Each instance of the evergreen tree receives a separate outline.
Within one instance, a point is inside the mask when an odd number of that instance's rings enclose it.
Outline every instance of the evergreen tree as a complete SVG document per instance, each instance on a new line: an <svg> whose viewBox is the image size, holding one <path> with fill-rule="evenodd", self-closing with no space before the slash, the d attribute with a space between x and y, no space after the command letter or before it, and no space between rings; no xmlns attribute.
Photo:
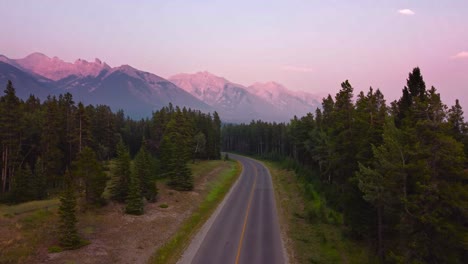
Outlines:
<svg viewBox="0 0 468 264"><path fill-rule="evenodd" d="M90 146L92 141L91 138L90 118L89 118L88 114L85 109L84 105L80 102L78 105L78 108L75 115L76 126L75 139L78 143L78 151L81 152L84 147Z"/></svg>
<svg viewBox="0 0 468 264"><path fill-rule="evenodd" d="M363 194L363 198L374 206L377 211L377 226L378 254L382 260L384 256L384 212L388 210L397 210L400 201L407 199L407 188L405 185L407 174L406 170L408 159L408 151L404 146L402 132L395 127L393 120L388 119L384 128L383 143L380 147L372 146L373 157L373 162L371 167L367 167L359 163L359 170L356 175L358 181L358 185Z"/></svg>
<svg viewBox="0 0 468 264"><path fill-rule="evenodd" d="M112 171L113 177L112 198L120 202L124 202L128 194L130 179L130 156L127 148L121 140L117 146L117 156L115 160L115 165Z"/></svg>
<svg viewBox="0 0 468 264"><path fill-rule="evenodd" d="M13 180L15 173L15 169L18 165L18 148L21 144L20 139L20 104L20 100L16 95L16 91L11 81L8 81L5 91L4 90L5 95L0 98L0 139L2 155L1 166L1 176L0 180L1 186L1 193L7 193L11 188L11 181Z"/></svg>
<svg viewBox="0 0 468 264"><path fill-rule="evenodd" d="M448 111L448 121L449 133L458 141L464 144L464 148L465 156L468 156L468 126L464 119L464 113L462 108L459 103L459 100L457 99L454 106L451 107Z"/></svg>
<svg viewBox="0 0 468 264"><path fill-rule="evenodd" d="M140 183L142 195L148 200L146 201L155 202L157 194L157 190L155 182L155 178L154 171L152 167L152 158L146 150L144 145L142 145L134 160L134 172Z"/></svg>
<svg viewBox="0 0 468 264"><path fill-rule="evenodd" d="M204 133L200 132L195 135L194 140L195 145L194 150L194 155L193 153L194 160L193 160L195 163L195 158L198 157L203 156L204 153L206 149L206 138Z"/></svg>
<svg viewBox="0 0 468 264"><path fill-rule="evenodd" d="M219 116L217 112L215 111L213 114L213 132L214 130L213 136L214 144L213 157L211 158L216 159L220 159L221 157L221 121Z"/></svg>
<svg viewBox="0 0 468 264"><path fill-rule="evenodd" d="M132 172L130 178L129 189L128 194L126 198L126 204L125 211L127 214L142 215L144 212L144 207L140 185L140 181L136 173Z"/></svg>
<svg viewBox="0 0 468 264"><path fill-rule="evenodd" d="M63 152L60 148L60 144L64 141L61 138L61 127L58 110L58 102L55 97L50 97L44 102L45 112L45 118L41 138L41 156L44 172L47 178L48 185L53 188L56 188L60 186L62 182L62 178L65 168L63 161L64 156Z"/></svg>
<svg viewBox="0 0 468 264"><path fill-rule="evenodd" d="M161 145L161 160L164 166L164 173L168 175L170 179L168 185L177 190L181 190L185 191L193 189L193 177L190 170L187 166L187 162L189 161L191 153L192 142L191 128L178 108L177 109L173 116L167 125Z"/></svg>
<svg viewBox="0 0 468 264"><path fill-rule="evenodd" d="M33 191L35 199L45 199L47 196L47 181L44 170L41 158L37 158L34 168L34 179L31 187Z"/></svg>
<svg viewBox="0 0 468 264"><path fill-rule="evenodd" d="M34 180L34 178L30 168L27 164L24 168L18 168L15 177L12 182L12 188L10 198L12 202L16 203L20 203L33 200L36 198L34 194L34 190L32 185Z"/></svg>
<svg viewBox="0 0 468 264"><path fill-rule="evenodd" d="M106 186L107 179L102 167L100 163L97 159L96 155L92 149L88 147L84 147L79 155L77 160L73 164L75 169L74 174L79 179L82 186L84 190L85 198L86 203L91 204L103 204L104 201L102 197L102 194Z"/></svg>
<svg viewBox="0 0 468 264"><path fill-rule="evenodd" d="M183 191L188 191L193 190L194 184L193 177L191 171L188 167L186 162L182 162L179 160L177 160L175 165L177 169L172 172L171 178L168 184L173 188L176 190Z"/></svg>
<svg viewBox="0 0 468 264"><path fill-rule="evenodd" d="M77 227L76 229L77 220L75 212L76 210L76 201L74 192L70 177L68 174L65 185L66 185L65 189L60 199L59 216L60 214L60 223L59 227L60 231L60 244L63 248L68 249L74 249L79 247L81 240L78 234Z"/></svg>

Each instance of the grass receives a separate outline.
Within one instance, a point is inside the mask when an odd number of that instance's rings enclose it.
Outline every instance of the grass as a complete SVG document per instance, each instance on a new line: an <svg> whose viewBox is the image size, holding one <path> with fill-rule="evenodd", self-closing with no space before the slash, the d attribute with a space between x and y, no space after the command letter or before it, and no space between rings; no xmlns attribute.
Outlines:
<svg viewBox="0 0 468 264"><path fill-rule="evenodd" d="M50 236L50 231L56 223L56 214L52 210L38 209L32 212L30 211L17 216L13 219L4 220L0 219L0 224L8 226L9 232L7 235L12 238L0 245L0 263L29 263L29 258L35 251L44 238ZM19 208L8 208L8 210L14 210L14 212L24 212L24 209L33 210L34 207L29 202L27 206L21 204L14 206ZM19 209L17 211L13 209Z"/></svg>
<svg viewBox="0 0 468 264"><path fill-rule="evenodd" d="M208 160L210 161L205 161L201 162L197 161L194 163L190 162L188 165L192 172L193 177L196 178L201 177L199 176L205 175L209 173L222 164L222 161L218 160Z"/></svg>
<svg viewBox="0 0 468 264"><path fill-rule="evenodd" d="M42 209L46 210L58 207L60 203L59 199L52 199L48 200L45 200L33 201L19 204L15 205L0 205L0 218L5 217L11 218L13 216L36 211Z"/></svg>
<svg viewBox="0 0 468 264"><path fill-rule="evenodd" d="M277 163L264 161L264 163L270 170L275 188L275 194L279 207L281 225L284 233L287 233L289 239L286 245L290 263L375 263L374 257L370 252L367 246L344 237L344 228L342 224L342 216L337 212L327 207L325 201L321 195L314 191L309 189L306 194L304 184L299 181L293 171L282 169Z"/></svg>
<svg viewBox="0 0 468 264"><path fill-rule="evenodd" d="M191 239L211 215L227 193L232 185L235 181L240 173L241 166L238 162L232 161L228 161L230 167L220 172L219 176L209 184L209 191L200 205L189 218L184 221L177 232L169 241L156 251L149 263L165 264L170 263L176 263L177 261L191 241ZM202 163L207 165L201 166L192 165L193 174L196 177L205 173L208 173L218 166L221 161L209 161L211 162Z"/></svg>

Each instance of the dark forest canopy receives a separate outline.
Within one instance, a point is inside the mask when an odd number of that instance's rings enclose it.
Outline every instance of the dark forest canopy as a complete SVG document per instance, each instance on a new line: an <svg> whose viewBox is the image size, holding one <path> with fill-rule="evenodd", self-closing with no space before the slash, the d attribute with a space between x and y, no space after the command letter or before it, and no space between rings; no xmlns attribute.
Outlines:
<svg viewBox="0 0 468 264"><path fill-rule="evenodd" d="M7 202L20 202L45 198L58 191L63 190L65 174L69 171L77 185L76 190L80 188L80 183L84 182L90 186L84 185L87 201L98 203L107 180L102 172L102 166L112 159L118 158L119 145L121 143L120 158L128 154L129 160L137 155L136 164L152 163L151 168L138 168L134 169L141 179L141 194L149 200L154 200L154 193L145 186L144 178L169 177L175 189L191 189L191 185L180 181L181 175L188 172L180 169L191 159L220 159L220 119L216 111L213 115L190 109L168 106L154 112L152 118L133 120L125 116L122 110L115 113L106 105L85 105L75 102L71 94L49 97L43 102L33 95L24 101L17 97L12 83L8 82L3 96L0 97L0 138L2 157L1 162L0 199ZM146 169L152 171L151 176L147 176ZM123 202L127 197L119 197ZM189 182L191 175L186 175ZM121 195L128 195L126 190Z"/></svg>
<svg viewBox="0 0 468 264"><path fill-rule="evenodd" d="M301 118L294 117L289 124L253 121L249 124L227 125L222 128L223 150L262 156L279 160L290 159L307 172L306 180L315 184L315 188L322 190L328 205L343 213L344 223L354 238L371 242L383 262L394 263L463 263L468 257L466 239L468 232L468 185L467 161L468 147L468 131L459 102L449 108L442 103L440 95L434 87L427 89L419 68L415 68L409 75L400 99L387 105L382 92L370 88L367 93L360 92L354 102L353 88L347 80L341 84L341 89L334 97L330 95L322 100L322 108Z"/></svg>

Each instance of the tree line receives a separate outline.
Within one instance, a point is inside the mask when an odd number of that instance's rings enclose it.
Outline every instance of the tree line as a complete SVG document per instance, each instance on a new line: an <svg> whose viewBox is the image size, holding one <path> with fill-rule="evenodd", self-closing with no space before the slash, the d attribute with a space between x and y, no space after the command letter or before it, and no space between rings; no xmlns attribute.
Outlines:
<svg viewBox="0 0 468 264"><path fill-rule="evenodd" d="M144 214L144 201L153 202L157 200L157 190L155 182L157 178L167 178L168 185L174 189L184 191L193 190L193 178L187 164L190 160L205 159L220 159L220 148L221 122L217 113L206 114L196 110L175 107L171 104L159 110L153 112L151 118L135 120L125 116L122 109L114 113L107 105L84 105L80 102L76 103L70 93L57 96L50 96L43 102L33 95L24 101L16 96L16 90L10 80L0 100L0 144L2 153L0 187L0 203L17 203L61 196L61 205L59 210L62 222L62 245L66 248L73 248L81 244L75 228L76 220L75 212L77 205L82 209L104 205L110 200L125 203L125 212L132 214Z"/></svg>
<svg viewBox="0 0 468 264"><path fill-rule="evenodd" d="M466 241L468 213L467 209L468 183L467 157L468 151L468 127L464 120L463 112L458 100L449 108L442 103L440 95L434 87L427 89L419 68L415 68L409 75L400 99L387 104L381 91L370 88L367 93L361 92L354 99L353 88L348 81L342 82L340 91L333 97L329 95L323 99L321 107L301 118L295 117L288 124L253 121L249 124L227 125L222 128L223 149L280 160L288 159L294 161L297 170L305 171L304 176L308 182L318 183L313 188L322 190L328 205L342 213L344 224L353 238L372 242L382 263L462 263L467 257L467 246ZM312 191L309 184L304 186L306 192Z"/></svg>

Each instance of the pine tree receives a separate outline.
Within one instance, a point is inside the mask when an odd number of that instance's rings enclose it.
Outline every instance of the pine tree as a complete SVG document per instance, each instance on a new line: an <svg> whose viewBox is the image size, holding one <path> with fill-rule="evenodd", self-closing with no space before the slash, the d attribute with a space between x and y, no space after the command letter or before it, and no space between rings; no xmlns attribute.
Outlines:
<svg viewBox="0 0 468 264"><path fill-rule="evenodd" d="M0 180L1 188L1 193L5 193L9 191L11 187L11 181L13 180L15 173L15 169L18 165L18 148L21 144L19 131L20 125L20 100L16 95L16 91L11 81L9 81L4 92L6 94L0 98L0 141L2 154L1 167L1 176Z"/></svg>
<svg viewBox="0 0 468 264"><path fill-rule="evenodd" d="M157 194L157 190L155 182L155 177L154 172L152 166L152 158L146 150L144 145L142 145L134 160L134 172L139 180L141 188L141 192L143 196L148 200L146 201L155 202Z"/></svg>
<svg viewBox="0 0 468 264"><path fill-rule="evenodd" d="M66 185L65 190L60 198L61 203L59 208L60 222L59 228L60 230L60 244L63 248L68 249L74 249L79 247L81 240L78 234L77 227L76 229L77 220L75 212L76 210L76 201L74 192L70 177L70 175L67 175Z"/></svg>
<svg viewBox="0 0 468 264"><path fill-rule="evenodd" d="M193 161L194 163L196 158L204 155L206 148L206 138L204 133L200 132L196 134L194 138L195 147L194 148Z"/></svg>
<svg viewBox="0 0 468 264"><path fill-rule="evenodd" d="M79 142L78 143L78 151L81 152L83 148L90 145L92 141L91 138L91 132L89 116L88 115L83 104L81 102L78 104L78 108L75 115L76 128L75 135L75 141Z"/></svg>
<svg viewBox="0 0 468 264"><path fill-rule="evenodd" d="M61 141L61 127L58 109L58 100L54 97L50 97L44 102L45 112L45 118L41 138L41 156L44 172L47 178L48 185L53 188L60 186L62 182L62 178L65 168L63 161L64 155L63 151L60 149Z"/></svg>
<svg viewBox="0 0 468 264"><path fill-rule="evenodd" d="M10 198L11 196L11 201L15 203L19 203L33 200L35 199L33 186L33 175L30 168L27 164L24 168L18 168L15 177L12 182L11 193Z"/></svg>
<svg viewBox="0 0 468 264"><path fill-rule="evenodd" d="M35 199L43 199L47 197L47 181L44 170L41 158L37 158L34 168L34 179L31 187L33 191Z"/></svg>
<svg viewBox="0 0 468 264"><path fill-rule="evenodd" d="M129 188L127 197L126 198L126 206L125 211L127 214L142 215L144 212L144 206L142 198L141 190L140 185L140 181L136 173L132 172L130 178Z"/></svg>
<svg viewBox="0 0 468 264"><path fill-rule="evenodd" d="M107 179L102 167L102 166L97 159L96 155L92 149L88 147L84 147L79 155L77 160L73 164L75 169L73 174L78 177L84 186L85 199L86 203L91 204L103 204L104 200L101 196L105 188Z"/></svg>
<svg viewBox="0 0 468 264"><path fill-rule="evenodd" d="M213 159L220 159L221 157L221 121L219 116L217 112L215 111L213 115L213 128L214 134L213 132L214 144L214 148Z"/></svg>
<svg viewBox="0 0 468 264"><path fill-rule="evenodd" d="M181 190L185 191L193 189L193 177L190 170L187 166L187 163L190 159L192 143L192 137L190 128L179 109L177 108L176 112L167 125L165 133L161 145L161 160L164 165L164 173L168 175L170 179L168 185L177 190Z"/></svg>
<svg viewBox="0 0 468 264"><path fill-rule="evenodd" d="M128 194L129 189L130 177L130 156L127 148L121 140L117 146L117 156L115 160L115 166L112 171L113 177L112 198L120 202L124 202Z"/></svg>
<svg viewBox="0 0 468 264"><path fill-rule="evenodd" d="M171 180L168 184L176 190L183 191L188 191L193 190L194 186L193 177L191 171L188 167L186 162L181 162L180 159L176 169L171 176Z"/></svg>
<svg viewBox="0 0 468 264"><path fill-rule="evenodd" d="M401 200L407 200L407 187L404 185L406 181L407 175L406 169L408 160L408 151L404 146L402 132L395 127L393 120L388 119L384 128L383 143L380 147L372 146L373 160L371 167L367 167L360 163L359 170L356 175L358 182L358 186L363 193L363 198L374 206L377 211L377 224L378 254L382 259L384 255L384 212L388 209L396 209Z"/></svg>
<svg viewBox="0 0 468 264"><path fill-rule="evenodd" d="M449 133L458 141L464 144L464 151L466 156L468 156L468 126L464 119L464 113L462 108L459 103L459 100L457 99L454 106L452 106L448 112L448 119Z"/></svg>

